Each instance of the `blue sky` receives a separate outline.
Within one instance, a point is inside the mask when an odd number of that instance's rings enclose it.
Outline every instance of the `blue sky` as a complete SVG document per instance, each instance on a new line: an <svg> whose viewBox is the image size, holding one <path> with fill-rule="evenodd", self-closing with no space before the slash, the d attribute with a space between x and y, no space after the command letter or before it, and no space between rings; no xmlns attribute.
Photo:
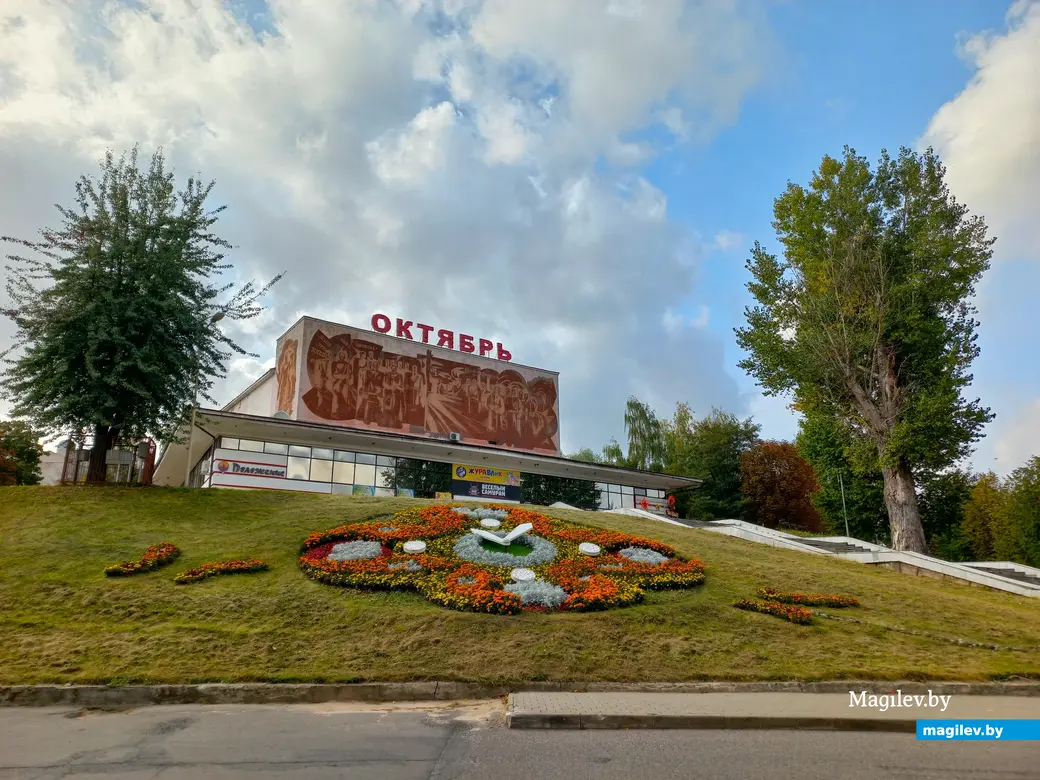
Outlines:
<svg viewBox="0 0 1040 780"><path fill-rule="evenodd" d="M961 35L1003 28L1008 5L998 2L920 0L916 2L831 3L793 2L778 4L769 16L780 54L777 70L744 101L738 123L724 130L706 147L680 148L656 160L646 175L669 196L669 213L708 237L728 230L741 236L740 246L718 251L702 266L702 284L685 313L695 317L701 304L710 308L709 328L728 340L727 359L733 365L744 356L730 336L733 328L743 324L743 308L752 301L744 286L748 278L743 262L754 239L779 252L771 224L773 199L783 192L787 179L804 184L824 153L838 157L845 143L874 160L882 148L916 147L936 110L963 90L972 70L955 52ZM1035 399L1040 382L1040 361L1035 337L1025 328L1040 286L1040 266L1027 258L1013 258L994 264L980 289L985 297L999 306L985 306L979 331L982 353L976 364L976 392L1003 417ZM777 399L765 399L755 404L765 437L791 438L797 431L797 418ZM983 442L973 462L980 468L995 468L992 440ZM742 388L753 393L754 382L737 370Z"/></svg>
<svg viewBox="0 0 1040 780"><path fill-rule="evenodd" d="M238 278L266 278L288 270L260 318L221 326L258 358L235 356L213 390L217 402L230 400L272 362L275 338L303 314L367 328L374 311L493 338L507 345L517 362L559 370L562 442L565 452L624 438L623 403L632 393L666 416L683 400L701 415L714 406L756 417L768 438L790 438L798 422L781 401L764 398L740 370L733 332L748 302L744 261L754 239L775 248L770 209L788 180L805 183L824 154L838 155L846 143L873 160L882 147L934 145L944 161L953 193L986 219L998 241L993 268L979 289L981 356L975 366L975 392L997 412L973 464L1004 472L1040 451L1040 342L1029 327L1040 271L1040 0L872 2L634 0L136 0L71 3L54 0L4 0L0 5L0 235L20 235L53 221L53 203L70 201L71 183L109 149L162 147L180 177L197 172L218 182L212 198L228 207L219 224ZM0 342L10 337L10 323L2 321Z"/></svg>

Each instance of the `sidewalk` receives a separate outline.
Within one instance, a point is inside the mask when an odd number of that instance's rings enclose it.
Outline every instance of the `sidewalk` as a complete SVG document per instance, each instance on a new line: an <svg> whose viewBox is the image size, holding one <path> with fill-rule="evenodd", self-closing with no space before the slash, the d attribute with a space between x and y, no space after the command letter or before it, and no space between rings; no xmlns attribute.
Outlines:
<svg viewBox="0 0 1040 780"><path fill-rule="evenodd" d="M892 707L886 710L850 705L850 694L764 693L714 693L700 694L666 693L516 693L509 696L507 721L510 728L529 729L781 729L915 732L917 719L1040 719L1040 698L1013 696L952 696L945 711L938 707Z"/></svg>

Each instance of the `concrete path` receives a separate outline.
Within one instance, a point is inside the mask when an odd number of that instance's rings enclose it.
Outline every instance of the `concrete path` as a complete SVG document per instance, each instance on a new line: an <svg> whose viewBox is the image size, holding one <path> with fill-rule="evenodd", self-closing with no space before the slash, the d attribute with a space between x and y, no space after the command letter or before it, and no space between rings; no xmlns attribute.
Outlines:
<svg viewBox="0 0 1040 780"><path fill-rule="evenodd" d="M499 728L504 715L504 701L464 703L427 702L410 705L168 705L118 712L92 712L62 707L0 709L0 780L446 780L792 780L1031 780L1038 777L1036 742L921 742L909 734L827 732L815 731L528 731Z"/></svg>
<svg viewBox="0 0 1040 780"><path fill-rule="evenodd" d="M883 709L866 706L851 706L851 694L753 693L720 693L698 694L668 693L518 693L509 695L507 723L513 729L623 729L627 728L738 729L779 729L914 732L917 719L1040 719L1040 697L952 696L943 701L936 695L935 706L900 706Z"/></svg>

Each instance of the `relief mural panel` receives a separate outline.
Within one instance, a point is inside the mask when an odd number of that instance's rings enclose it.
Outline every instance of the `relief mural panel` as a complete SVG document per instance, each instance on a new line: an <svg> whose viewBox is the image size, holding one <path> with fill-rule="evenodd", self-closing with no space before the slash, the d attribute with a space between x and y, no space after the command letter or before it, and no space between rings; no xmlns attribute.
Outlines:
<svg viewBox="0 0 1040 780"><path fill-rule="evenodd" d="M457 361L446 356L454 353L351 329L316 323L304 333L308 333L298 418L443 439L455 431L467 442L559 454L558 390L555 374L521 367L498 369L495 362L460 354Z"/></svg>

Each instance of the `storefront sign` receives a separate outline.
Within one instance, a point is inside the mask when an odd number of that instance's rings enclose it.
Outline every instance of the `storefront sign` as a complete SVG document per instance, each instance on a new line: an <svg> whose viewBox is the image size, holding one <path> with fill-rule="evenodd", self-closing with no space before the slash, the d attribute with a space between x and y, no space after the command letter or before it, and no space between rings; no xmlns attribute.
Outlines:
<svg viewBox="0 0 1040 780"><path fill-rule="evenodd" d="M455 497L471 497L481 499L520 502L521 472L494 469L456 464L452 465L452 492Z"/></svg>
<svg viewBox="0 0 1040 780"><path fill-rule="evenodd" d="M224 459L214 462L214 470L220 474L255 476L274 478L286 478L286 466L272 464L233 461Z"/></svg>
<svg viewBox="0 0 1040 780"><path fill-rule="evenodd" d="M378 333L387 334L393 333L396 337L420 341L425 344L433 344L455 350L455 332L444 329L436 329L430 325L396 318L396 326L389 316L379 313L373 315L371 322L372 329ZM458 351L478 354L483 357L492 357L492 350L496 351L494 357L499 360L506 361L511 360L511 354L503 345L484 338L475 339L472 335L458 333ZM421 339L417 339L413 336L412 327L421 333ZM435 332L436 342L430 337Z"/></svg>

